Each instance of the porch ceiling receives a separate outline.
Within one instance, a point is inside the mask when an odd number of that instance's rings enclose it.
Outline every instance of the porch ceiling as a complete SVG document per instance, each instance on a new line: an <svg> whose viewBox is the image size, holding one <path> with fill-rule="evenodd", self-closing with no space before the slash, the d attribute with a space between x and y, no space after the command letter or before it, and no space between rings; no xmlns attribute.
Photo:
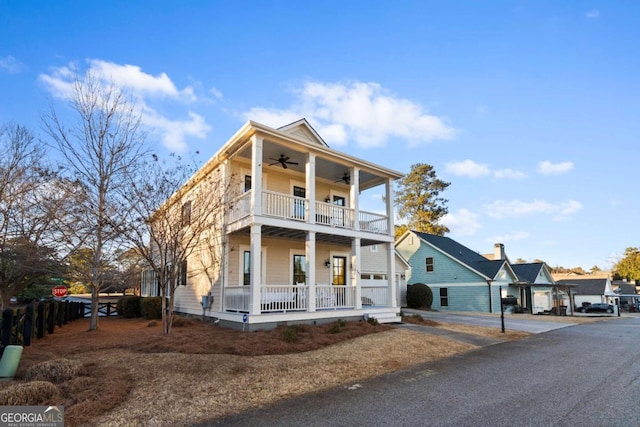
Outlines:
<svg viewBox="0 0 640 427"><path fill-rule="evenodd" d="M306 238L306 231L272 226L262 226L261 230L262 234L262 237L276 238L292 240L299 240L304 241ZM333 234L321 233L316 233L316 242L347 246L351 246L351 238L346 236ZM378 241L367 239L361 239L361 246L367 246L382 243ZM236 232L242 234L250 234L250 227L246 227Z"/></svg>
<svg viewBox="0 0 640 427"><path fill-rule="evenodd" d="M265 140L263 144L263 155L262 160L265 171L271 168L283 168L277 160L282 155L288 157L288 162L297 164L287 164L287 169L304 174L305 172L306 152L296 150L292 148L271 141ZM342 177L349 172L349 165L337 162L338 157L335 159L320 156L316 158L316 177L337 183L342 183ZM361 169L359 176L360 178L359 187L360 191L377 186L384 182L384 178ZM251 160L251 146L250 144L238 153L238 156L246 159Z"/></svg>

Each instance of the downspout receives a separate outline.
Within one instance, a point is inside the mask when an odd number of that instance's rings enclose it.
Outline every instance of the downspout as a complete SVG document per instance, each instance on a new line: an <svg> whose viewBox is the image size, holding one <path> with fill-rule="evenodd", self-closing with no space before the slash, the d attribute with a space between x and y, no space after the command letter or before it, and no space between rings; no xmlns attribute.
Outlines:
<svg viewBox="0 0 640 427"><path fill-rule="evenodd" d="M487 280L489 295L489 312L492 313L493 313L492 304L492 297L491 286L492 280Z"/></svg>

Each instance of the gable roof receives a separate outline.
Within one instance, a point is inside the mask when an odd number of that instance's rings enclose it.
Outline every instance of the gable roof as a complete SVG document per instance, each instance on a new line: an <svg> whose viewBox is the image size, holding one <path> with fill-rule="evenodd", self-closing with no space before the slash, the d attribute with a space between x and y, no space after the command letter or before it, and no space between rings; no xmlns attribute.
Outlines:
<svg viewBox="0 0 640 427"><path fill-rule="evenodd" d="M605 295L606 287L608 279L607 278L583 279L575 278L573 279L564 279L556 281L557 284L571 284L576 285L574 289L574 294L589 295Z"/></svg>
<svg viewBox="0 0 640 427"><path fill-rule="evenodd" d="M307 142L314 143L328 148L328 145L315 130L309 123L305 117L301 119L284 126L277 128L277 130Z"/></svg>
<svg viewBox="0 0 640 427"><path fill-rule="evenodd" d="M493 280L505 264L510 269L509 264L504 260L489 260L480 254L447 237L425 233L412 231L421 239L436 248L468 267L484 276L489 280Z"/></svg>
<svg viewBox="0 0 640 427"><path fill-rule="evenodd" d="M511 266L514 271L518 276L519 280L530 283L532 284L536 282L538 276L542 270L546 270L544 263L540 262L536 263L528 263L512 264ZM553 278L549 272L547 275L551 283L554 282Z"/></svg>

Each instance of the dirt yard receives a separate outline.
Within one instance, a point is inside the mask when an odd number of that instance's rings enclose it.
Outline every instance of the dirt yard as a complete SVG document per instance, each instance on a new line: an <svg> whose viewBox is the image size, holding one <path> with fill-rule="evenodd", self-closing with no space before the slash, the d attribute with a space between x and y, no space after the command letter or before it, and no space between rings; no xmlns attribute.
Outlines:
<svg viewBox="0 0 640 427"><path fill-rule="evenodd" d="M184 426L214 418L226 416L282 399L335 386L349 386L373 376L472 350L473 346L418 332L365 322L341 323L312 327L282 327L271 331L243 332L187 319L168 336L162 335L159 323L137 319L101 318L99 331L87 332L88 320L82 319L66 325L24 349L16 380L0 385L0 400L8 395L16 397L15 387L22 387L28 400L22 404L56 404L65 406L65 425L124 426ZM28 388L43 382L27 382L25 378L33 378L32 371L43 370L42 362L54 361L53 366L65 364L59 359L69 359L81 370L65 377L59 375L43 388L49 391L29 395ZM506 336L492 328L473 328L473 333L515 340L527 335L511 331ZM431 326L456 329L455 325L441 325L430 322Z"/></svg>

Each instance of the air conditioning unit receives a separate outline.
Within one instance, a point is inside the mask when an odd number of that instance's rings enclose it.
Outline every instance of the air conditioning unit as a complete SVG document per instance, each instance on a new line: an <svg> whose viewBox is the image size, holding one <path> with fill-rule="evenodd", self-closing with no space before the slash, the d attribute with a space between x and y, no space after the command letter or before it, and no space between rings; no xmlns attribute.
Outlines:
<svg viewBox="0 0 640 427"><path fill-rule="evenodd" d="M201 297L201 304L204 310L205 309L209 309L211 306L213 302L213 296L209 295L205 295Z"/></svg>

